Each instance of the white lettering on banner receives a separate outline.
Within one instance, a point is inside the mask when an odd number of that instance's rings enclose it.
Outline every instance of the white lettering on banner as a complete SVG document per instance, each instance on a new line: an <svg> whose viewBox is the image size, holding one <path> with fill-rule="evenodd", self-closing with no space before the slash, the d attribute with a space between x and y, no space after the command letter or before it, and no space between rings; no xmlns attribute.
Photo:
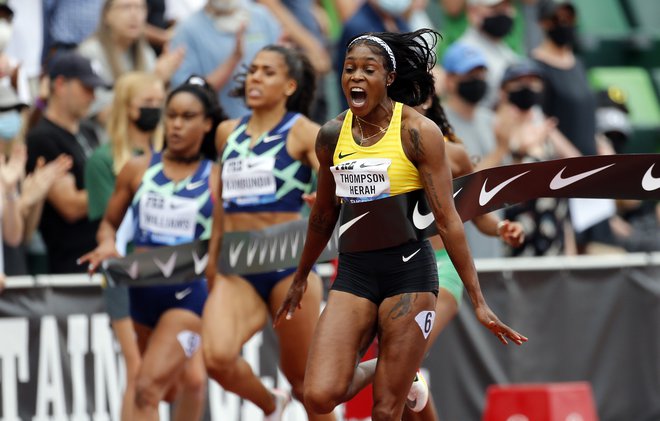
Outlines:
<svg viewBox="0 0 660 421"><path fill-rule="evenodd" d="M223 188L222 196L224 200L240 199L239 203L262 203L265 196L273 196L276 191L276 181L273 172L275 165L275 157L254 156L244 158L235 158L227 159L223 164L222 176Z"/></svg>
<svg viewBox="0 0 660 421"><path fill-rule="evenodd" d="M68 421L67 413L65 405L65 398L59 338L59 332L55 316L45 316L41 318L39 352L38 375L36 407L36 413L32 420L35 421ZM52 417L49 410L52 405Z"/></svg>
<svg viewBox="0 0 660 421"><path fill-rule="evenodd" d="M92 318L92 341L91 346L94 356L94 374L95 408L93 416L93 421L108 421L108 407L114 421L119 419L119 410L121 402L120 389L118 378L118 373L116 361L117 355L114 346L113 334L110 328L110 321L107 314L95 314L91 316Z"/></svg>
<svg viewBox="0 0 660 421"><path fill-rule="evenodd" d="M163 196L155 192L146 192L140 199L140 210L139 215L141 228L152 232L155 234L193 239L195 231L197 212L198 214L198 205L196 199L173 196Z"/></svg>
<svg viewBox="0 0 660 421"><path fill-rule="evenodd" d="M388 169L391 164L391 159L386 159L366 158L346 162L331 167L336 186L336 196L351 199L367 199L372 200L376 198L387 196L390 191L390 182L388 173Z"/></svg>
<svg viewBox="0 0 660 421"><path fill-rule="evenodd" d="M89 417L87 411L87 396L85 376L85 357L89 351L89 329L88 316L79 314L77 315L72 315L68 317L68 351L71 363L72 405L71 421L89 421Z"/></svg>
<svg viewBox="0 0 660 421"><path fill-rule="evenodd" d="M3 340L3 344L0 348L2 392L2 421L21 421L18 415L17 380L26 384L29 380L29 362L28 343L29 337L28 320L24 318L4 318L0 320L0 338L11 338L11 340Z"/></svg>

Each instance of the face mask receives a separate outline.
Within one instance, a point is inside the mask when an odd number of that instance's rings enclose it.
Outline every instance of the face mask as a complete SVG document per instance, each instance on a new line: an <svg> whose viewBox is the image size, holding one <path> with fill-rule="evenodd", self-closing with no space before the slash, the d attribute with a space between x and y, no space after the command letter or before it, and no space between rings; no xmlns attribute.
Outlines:
<svg viewBox="0 0 660 421"><path fill-rule="evenodd" d="M483 19L482 26L482 30L486 33L493 37L498 39L503 37L510 33L513 25L513 18L506 14L497 14L499 15L490 16Z"/></svg>
<svg viewBox="0 0 660 421"><path fill-rule="evenodd" d="M458 85L457 91L459 96L469 103L472 104L477 104L485 96L487 89L487 84L485 80L479 79L471 79L460 82Z"/></svg>
<svg viewBox="0 0 660 421"><path fill-rule="evenodd" d="M13 110L0 113L0 139L4 141L10 141L14 139L19 132L22 125L22 119L20 114L17 110Z"/></svg>
<svg viewBox="0 0 660 421"><path fill-rule="evenodd" d="M395 16L399 16L403 15L405 11L407 11L411 4L413 0L377 0L378 7L383 11L390 15Z"/></svg>
<svg viewBox="0 0 660 421"><path fill-rule="evenodd" d="M161 109L152 107L139 107L139 116L134 122L137 128L144 132L149 132L154 130L157 126L160 121L161 117Z"/></svg>
<svg viewBox="0 0 660 421"><path fill-rule="evenodd" d="M575 30L574 26L570 25L557 25L548 31L547 34L551 41L558 46L561 47L568 45L573 45L575 41Z"/></svg>
<svg viewBox="0 0 660 421"><path fill-rule="evenodd" d="M214 10L220 13L228 13L233 11L241 6L241 0L210 0L210 4Z"/></svg>
<svg viewBox="0 0 660 421"><path fill-rule="evenodd" d="M13 30L12 25L5 19L0 19L0 51L4 51L11 38Z"/></svg>
<svg viewBox="0 0 660 421"><path fill-rule="evenodd" d="M524 87L518 90L509 92L508 94L508 98L511 103L517 107L522 110L528 110L535 105L539 104L541 101L541 93L537 92L533 90L528 87Z"/></svg>

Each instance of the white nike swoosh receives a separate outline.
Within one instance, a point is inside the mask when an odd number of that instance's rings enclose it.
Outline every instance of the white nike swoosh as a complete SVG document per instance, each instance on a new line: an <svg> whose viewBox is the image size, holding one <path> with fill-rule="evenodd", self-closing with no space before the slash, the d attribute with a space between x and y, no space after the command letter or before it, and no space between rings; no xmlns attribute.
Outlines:
<svg viewBox="0 0 660 421"><path fill-rule="evenodd" d="M233 243L230 244L229 251L229 255L230 267L235 267L237 263L242 249L244 245L244 240L242 240L236 245Z"/></svg>
<svg viewBox="0 0 660 421"><path fill-rule="evenodd" d="M206 180L199 180L195 182L187 184L185 188L187 189L185 190L193 190L199 187L200 187L206 183Z"/></svg>
<svg viewBox="0 0 660 421"><path fill-rule="evenodd" d="M613 163L609 165L605 166L568 177L564 178L563 179L562 175L564 171L567 167L562 168L554 177L551 182L549 186L551 190L558 190L590 176L614 165Z"/></svg>
<svg viewBox="0 0 660 421"><path fill-rule="evenodd" d="M529 170L525 172L517 175L502 182L493 188L489 191L486 191L486 186L488 179L485 180L480 193L479 198L479 202L480 206L484 206L497 194L505 187L512 182L517 179L530 172Z"/></svg>
<svg viewBox="0 0 660 421"><path fill-rule="evenodd" d="M129 277L130 275L131 279L136 280L138 277L139 271L138 262L136 259L131 265L128 271Z"/></svg>
<svg viewBox="0 0 660 421"><path fill-rule="evenodd" d="M175 297L177 300L181 300L191 293L192 292L192 288L188 287L190 288L183 289L185 290L175 292Z"/></svg>
<svg viewBox="0 0 660 421"><path fill-rule="evenodd" d="M343 234L345 232L352 226L369 213L369 211L361 215L352 219L349 221L343 224L339 227L339 236L340 238Z"/></svg>
<svg viewBox="0 0 660 421"><path fill-rule="evenodd" d="M419 200L415 206L412 217L414 226L418 229L423 230L433 223L434 217L432 212L427 213L426 215L422 215L419 211L418 207L419 205Z"/></svg>
<svg viewBox="0 0 660 421"><path fill-rule="evenodd" d="M402 260L405 264L407 262L413 257L420 251L421 251L421 248L419 249L410 255L406 257L407 256L402 256Z"/></svg>
<svg viewBox="0 0 660 421"><path fill-rule="evenodd" d="M462 187L460 188L453 194L453 198L455 198L463 188Z"/></svg>
<svg viewBox="0 0 660 421"><path fill-rule="evenodd" d="M163 274L166 278L170 277L173 272L176 262L177 252L173 252L165 264L158 259L154 257L154 262L159 268Z"/></svg>
<svg viewBox="0 0 660 421"><path fill-rule="evenodd" d="M206 253L200 258L198 257L196 252L193 252L194 267L195 275L199 275L203 272L207 265L209 256L208 257L208 253Z"/></svg>
<svg viewBox="0 0 660 421"><path fill-rule="evenodd" d="M277 140L281 139L283 135L281 134L276 134L278 135L274 135L268 136L263 139L263 143L268 143Z"/></svg>
<svg viewBox="0 0 660 421"><path fill-rule="evenodd" d="M652 171L655 165L656 164L652 164L645 174L642 180L642 186L644 190L648 191L652 191L660 188L660 178L653 177Z"/></svg>

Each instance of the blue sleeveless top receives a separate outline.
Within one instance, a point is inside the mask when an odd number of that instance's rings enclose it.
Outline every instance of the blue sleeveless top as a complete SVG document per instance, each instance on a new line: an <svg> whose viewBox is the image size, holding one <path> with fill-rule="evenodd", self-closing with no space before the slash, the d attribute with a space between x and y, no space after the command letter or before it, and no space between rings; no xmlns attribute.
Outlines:
<svg viewBox="0 0 660 421"><path fill-rule="evenodd" d="M209 184L212 166L212 161L204 159L199 164L198 168L193 175L177 183L170 179L163 173L162 153L153 153L149 166L133 199L132 204L134 215L135 233L133 243L137 246L147 246L152 247L174 245L190 242L196 239L208 239L211 233L213 204Z"/></svg>
<svg viewBox="0 0 660 421"><path fill-rule="evenodd" d="M243 212L299 212L303 204L302 194L308 192L311 186L312 169L289 155L286 149L286 143L290 129L302 114L288 112L272 130L262 135L250 150L251 139L246 130L250 115L243 117L236 128L229 136L221 157L222 166L223 196L224 207L226 213Z"/></svg>

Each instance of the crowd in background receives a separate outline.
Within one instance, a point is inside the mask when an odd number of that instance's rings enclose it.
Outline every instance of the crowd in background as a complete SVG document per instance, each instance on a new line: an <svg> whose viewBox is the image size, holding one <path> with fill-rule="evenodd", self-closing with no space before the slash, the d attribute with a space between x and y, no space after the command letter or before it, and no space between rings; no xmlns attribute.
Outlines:
<svg viewBox="0 0 660 421"><path fill-rule="evenodd" d="M443 35L434 72L437 91L455 135L464 144L476 170L503 165L585 155L622 153L632 134L625 97L615 86L600 92L591 91L585 67L573 50L580 37L578 10L571 3L548 0L57 0L0 0L0 207L4 262L0 261L0 274L19 275L37 272L58 273L85 272L76 259L95 247L97 229L106 203L91 200L87 189L109 188L129 152L163 140L159 120L165 92L196 75L206 80L229 118L238 118L249 112L242 98L230 95L236 84L235 78L264 46L271 44L295 46L309 57L319 81L311 117L320 125L346 108L339 83L345 43L360 32L400 32L432 26ZM535 256L660 250L660 208L656 202L607 201L594 205L612 210L588 226L574 226L571 216L590 210L565 199L541 198L500 211L501 216L521 223L527 235L523 246L511 250L497 239L484 237L468 222L466 230L474 257ZM124 78L134 78L137 71L146 82L123 94L131 101L117 98L116 87L131 85ZM94 169L106 167L109 178L90 186L90 161ZM440 15L426 13L434 7L443 11ZM216 151L205 151L210 158Z"/></svg>

